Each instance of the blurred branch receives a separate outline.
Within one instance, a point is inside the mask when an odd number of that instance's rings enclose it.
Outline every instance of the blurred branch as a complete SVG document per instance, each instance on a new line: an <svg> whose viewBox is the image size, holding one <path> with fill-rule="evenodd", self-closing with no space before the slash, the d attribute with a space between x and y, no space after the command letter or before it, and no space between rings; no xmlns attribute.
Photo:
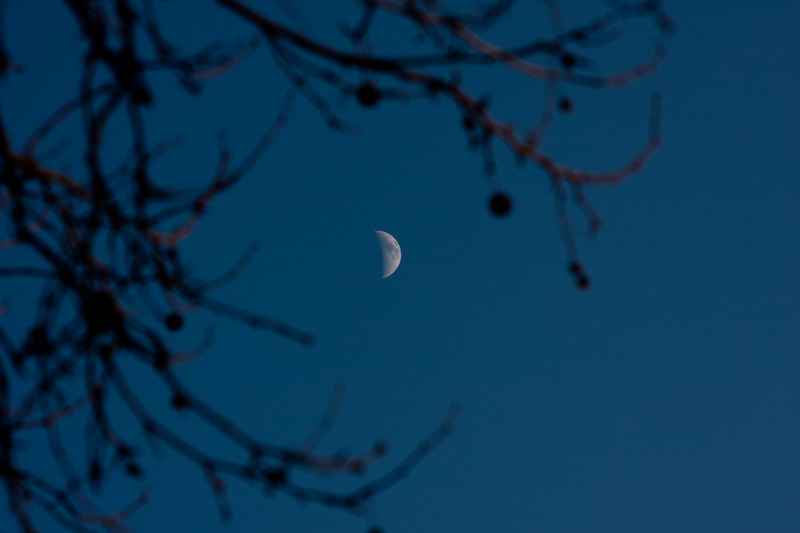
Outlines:
<svg viewBox="0 0 800 533"><path fill-rule="evenodd" d="M599 173L578 169L549 155L542 147L558 116L572 112L575 106L562 90L569 85L601 90L631 84L654 72L666 55L665 40L675 28L659 1L610 2L607 11L588 23L564 29L558 2L547 0L553 36L526 36L521 45L502 47L485 36L512 14L515 0L486 1L461 14L441 11L436 1L362 0L354 25L341 27L349 46L334 46L312 36L300 12L281 0L281 6L301 29L289 27L241 0L217 0L204 3L247 24L255 34L228 45L218 40L192 53L182 52L158 19L159 6L152 0L62 1L78 28L81 45L79 86L18 146L4 120L2 108L20 103L3 101L0 110L0 278L29 289L36 309L24 328L3 325L15 305L4 297L0 309L0 484L5 489L8 509L21 531L34 532L37 513L44 512L66 529L77 531L124 531L126 519L148 501L147 489L120 512L102 512L85 493L99 490L119 473L139 480L146 471L138 442L118 434L111 404L122 404L135 417L149 442L167 446L202 469L223 520L230 516L226 479L232 477L258 481L266 490L359 514L378 496L408 476L453 430L458 408L452 407L437 429L383 475L360 481L356 489L338 491L297 483L295 472L368 476L374 463L386 459L388 445L380 441L359 454L326 454L318 451L340 411L344 390L336 388L320 420L298 447L278 446L247 432L182 384L175 367L193 360L214 342L210 330L188 351L174 348L168 334L183 329L188 311L204 311L271 332L291 342L311 347L314 336L300 328L212 297L211 292L237 279L258 249L253 245L230 270L213 280L192 278L180 248L206 216L209 205L247 176L289 122L297 98L310 103L335 132L352 132L335 102L350 99L369 110L388 100L444 99L455 107L459 132L483 157L483 170L493 191L488 207L499 217L512 209L511 197L499 187L495 140L522 162L531 162L550 180L556 201L555 212L569 260L569 270L579 287L588 289L589 279L579 257L566 205L571 198L585 216L592 236L600 229L600 219L584 192L587 186L617 184L640 171L659 144L660 94L652 96L649 132L642 146L618 169ZM163 90L153 74L168 71L188 94L196 94L258 53L267 56L290 85L272 122L242 160L236 160L221 130L217 160L204 185L185 191L160 184L154 163L180 141L152 142L145 127ZM499 66L524 83L541 82L545 95L537 122L526 129L492 111L489 95L476 93L461 72ZM192 413L233 448L230 456L212 456L204 446L158 419L144 399L150 392L130 384L119 361L138 360L163 383L173 409ZM647 60L606 76L593 71L592 50L608 44L629 19L651 19L654 45ZM385 16L401 22L426 51L412 56L404 50L374 50L370 38L374 23ZM51 141L75 115L82 123L79 166L54 165L70 145ZM39 462L22 446L21 434L42 436L60 473L59 482L41 474ZM24 70L11 59L4 32L0 32L0 84L11 84ZM78 418L85 423L81 455L60 429L64 421ZM109 133L112 122L128 129L124 141ZM36 257L35 264L11 264L14 257ZM128 155L115 163L110 153L122 146ZM6 0L0 0L0 25L6 24Z"/></svg>

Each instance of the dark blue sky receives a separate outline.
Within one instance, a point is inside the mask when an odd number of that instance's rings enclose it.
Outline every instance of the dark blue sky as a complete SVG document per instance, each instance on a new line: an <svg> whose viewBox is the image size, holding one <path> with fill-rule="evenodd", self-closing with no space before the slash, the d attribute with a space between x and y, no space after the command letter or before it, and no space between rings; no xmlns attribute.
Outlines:
<svg viewBox="0 0 800 533"><path fill-rule="evenodd" d="M663 91L663 145L642 172L620 185L586 190L605 223L597 239L584 238L582 217L573 212L579 250L594 283L587 293L575 289L559 235L549 182L538 168L520 167L498 146L499 180L515 201L508 219L494 219L485 208L491 189L481 172L482 158L467 150L455 108L446 101L383 102L372 111L334 99L335 110L360 129L355 137L332 133L309 103L299 100L286 127L248 177L228 195L219 198L183 249L198 276L214 277L231 266L255 239L262 250L236 282L219 291L218 297L313 332L318 340L311 350L209 315L192 313L176 344L191 347L213 323L216 344L179 373L196 392L248 430L280 445L299 445L316 423L337 381L348 385L342 411L320 451L361 450L384 438L391 448L376 474L397 461L437 425L453 400L463 406L454 434L409 476L377 500L372 517L390 532L797 531L800 527L800 270L799 181L800 4L794 1L664 1L679 29L657 74L622 89L592 90L566 86L577 106L574 115L558 117L545 148L562 162L589 170L617 168L646 141L649 94ZM200 98L186 97L166 74L154 81L160 92L148 126L152 141L185 136L185 145L164 156L155 167L168 184L206 183L215 168L217 127L227 128L234 157L242 157L276 116L285 85L263 47L229 75L209 84ZM232 479L233 524L222 526L202 473L171 451L147 465L152 501L129 522L137 531L355 532L372 522L334 510L261 495L261 490ZM27 71L0 84L0 108L17 146L56 106L75 93L79 69L75 31L55 2L9 1L3 31L10 53ZM203 2L175 1L160 6L165 32L188 49L219 39L249 38L254 32ZM536 116L541 96L540 84L494 69L466 73L476 91L495 88L498 114L523 123ZM222 454L229 448L189 416L176 416L165 408L167 393L131 364L132 379L152 389L153 407L166 421ZM642 62L650 52L645 24L633 24L621 41L597 52L599 70ZM509 44L526 40L525 31L546 31L544 4L523 1L499 37ZM312 34L323 40L334 34L338 2L295 2ZM12 301L2 325L11 330L24 324L30 296L7 279L0 279L0 297ZM396 274L381 280L377 228L395 235L404 253ZM565 24L584 22L603 11L602 1L563 2ZM390 26L375 38L375 50L407 49L409 38ZM110 506L136 497L136 484L117 483L101 501ZM15 249L0 252L0 265L23 264L24 258ZM66 125L62 138L74 137L78 121ZM333 479L322 486L347 488L351 482ZM66 153L74 169L80 167L79 153ZM272 2L250 2L278 15ZM0 518L0 532L12 527Z"/></svg>

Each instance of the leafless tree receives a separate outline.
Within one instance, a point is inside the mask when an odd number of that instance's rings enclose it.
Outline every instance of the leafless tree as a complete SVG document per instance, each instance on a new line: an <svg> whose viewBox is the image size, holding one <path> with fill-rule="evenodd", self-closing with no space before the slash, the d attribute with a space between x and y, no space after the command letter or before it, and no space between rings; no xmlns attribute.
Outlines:
<svg viewBox="0 0 800 533"><path fill-rule="evenodd" d="M181 330L187 310L202 310L283 336L288 341L311 346L313 335L282 322L216 299L213 290L235 279L250 259L253 249L218 280L197 280L188 274L179 246L202 219L210 202L242 180L291 116L292 105L299 97L314 106L333 131L347 133L349 126L331 100L349 98L378 113L386 100L444 100L453 104L458 132L479 152L490 190L489 209L499 217L511 211L511 199L498 185L494 152L498 145L539 168L551 180L571 274L582 289L589 284L572 238L565 204L572 199L582 208L593 232L600 220L583 193L586 186L619 183L639 170L659 144L659 95L653 95L649 135L627 163L613 172L582 171L546 154L542 144L558 114L571 112L573 104L562 88L576 85L599 89L626 85L656 70L666 53L663 41L673 27L659 0L607 1L596 18L578 26L563 29L557 0L546 0L554 33L505 48L481 37L511 13L516 0L498 0L450 9L435 0L360 0L360 17L340 29L349 46L330 44L261 12L255 0L205 0L223 15L237 17L252 28L252 39L227 45L216 43L187 54L172 43L169 29L158 22L159 0L61 0L79 28L83 49L79 87L22 143L3 125L2 108L15 102L0 101L0 251L13 247L32 253L37 263L15 266L0 261L0 280L33 279L39 288L37 310L27 329L10 331L1 322L8 304L0 305L0 475L8 509L22 532L34 532L37 513L45 512L67 529L78 531L121 530L130 514L146 502L147 492L122 511L102 512L92 505L90 492L118 474L140 479L146 470L146 455L133 437L123 435L108 410L113 397L132 413L148 439L173 449L203 470L222 517L230 515L225 479L238 477L256 482L271 492L361 514L368 503L406 476L452 429L457 409L447 412L440 426L384 475L370 477L370 465L386 453L384 442L356 455L326 455L316 450L337 413L342 391L335 391L321 421L302 445L292 448L271 444L243 430L183 385L174 367L207 347L204 341L192 354L176 351L163 331ZM254 54L267 54L290 87L273 123L244 157L237 161L220 133L218 160L206 183L187 193L158 184L152 163L173 144L153 142L146 134L144 111L159 97L150 76L168 70L188 94L197 93ZM214 456L151 413L118 364L121 358L142 361L170 391L172 408L193 413L245 453L245 461ZM493 113L489 97L475 94L461 74L500 65L523 81L538 80L547 94L538 121L524 129ZM652 20L654 47L648 59L621 72L597 75L590 54L613 39L616 32L632 19ZM53 165L61 148L43 149L68 116L82 118L81 165L70 172ZM372 49L371 37L376 19L393 18L419 39L419 55ZM115 167L109 169L102 154L111 141L106 129L112 117L121 117L129 127L130 154ZM43 435L62 474L57 480L44 475L20 443L35 431ZM362 483L351 491L326 490L324 476L312 487L296 480L300 469L315 474L361 475ZM60 427L64 419L85 416L84 457L69 455ZM26 70L14 61L14 44L0 36L0 84L13 84ZM302 12L304 3L277 0L289 14ZM128 313L132 300L147 306L147 317Z"/></svg>

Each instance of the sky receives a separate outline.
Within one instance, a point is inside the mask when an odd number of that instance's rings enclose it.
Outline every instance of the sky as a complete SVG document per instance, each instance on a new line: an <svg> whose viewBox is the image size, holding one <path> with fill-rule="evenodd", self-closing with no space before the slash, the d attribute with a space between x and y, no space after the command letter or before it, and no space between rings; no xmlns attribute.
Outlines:
<svg viewBox="0 0 800 533"><path fill-rule="evenodd" d="M245 180L216 202L182 249L197 276L212 278L230 268L255 240L261 249L239 279L217 292L217 298L288 322L316 335L311 349L206 313L191 313L175 344L190 347L213 325L214 346L178 373L195 392L249 431L277 444L298 446L315 426L338 382L347 386L341 411L319 451L362 450L383 439L390 451L363 479L386 471L438 426L453 401L462 407L453 432L412 474L377 499L366 518L278 496L230 479L233 521L223 525L201 471L168 449L145 464L152 500L128 522L137 531L356 532L378 523L385 531L630 532L788 532L800 529L800 226L797 219L800 196L800 103L800 3L794 1L664 0L678 30L668 43L669 55L657 73L624 88L596 90L566 86L576 112L557 118L545 147L555 158L576 167L599 171L620 166L646 141L649 97L656 90L663 94L662 145L641 172L620 184L586 189L604 224L598 236L588 239L578 211L571 211L579 252L593 283L589 291L578 291L567 269L549 181L537 167L519 167L503 147L497 147L499 181L515 202L510 216L498 220L486 208L493 189L484 177L480 155L468 150L455 108L444 100L384 101L371 110L334 98L334 110L359 129L353 136L332 132L309 102L298 100L286 126ZM208 84L201 97L187 97L165 73L153 78L158 100L147 119L151 139L185 138L182 146L164 155L156 167L167 184L206 183L214 171L218 128L226 129L234 157L242 158L275 118L286 86L263 46L229 74ZM3 36L13 58L27 70L0 83L0 109L17 145L77 88L80 46L60 4L8 1ZM205 1L157 3L165 32L190 51L218 39L249 39L254 31ZM524 124L539 112L541 85L496 68L465 72L465 84L493 92L497 113ZM290 18L273 2L250 3L334 43L337 20L357 21L351 2L294 2L298 17ZM222 453L231 449L187 413L172 414L160 386L131 362L130 379L152 390L152 406L171 427ZM592 53L603 73L644 60L650 51L644 24L633 24L620 40ZM543 2L522 1L496 38L509 45L549 31ZM32 303L24 285L0 278L0 298L10 301L3 328L23 328ZM382 280L377 229L393 234L403 250L396 273ZM372 39L375 50L411 50L412 36L389 23ZM600 1L563 2L564 25L585 22L605 11ZM97 498L109 507L135 498L138 485L121 481ZM22 265L28 258L15 248L0 252L0 265ZM316 486L347 488L360 480L308 478ZM66 151L60 164L80 169L80 153ZM111 143L110 161L125 152L124 142ZM76 137L77 120L53 139ZM0 533L15 529L0 512ZM42 530L59 531L44 516Z"/></svg>

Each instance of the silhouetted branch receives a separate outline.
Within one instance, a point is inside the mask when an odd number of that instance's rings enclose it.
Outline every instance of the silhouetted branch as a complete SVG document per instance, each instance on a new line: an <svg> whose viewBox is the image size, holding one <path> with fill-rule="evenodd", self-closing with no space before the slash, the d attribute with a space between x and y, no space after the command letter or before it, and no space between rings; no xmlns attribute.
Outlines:
<svg viewBox="0 0 800 533"><path fill-rule="evenodd" d="M590 280L581 262L566 207L570 198L583 211L591 235L599 230L600 218L584 193L587 186L617 184L640 171L660 143L660 94L652 96L649 131L640 148L613 171L580 170L548 154L543 145L558 116L575 108L562 88L571 85L600 90L631 84L655 71L666 55L664 40L675 29L659 1L609 2L607 11L592 21L564 29L557 1L546 1L554 33L549 37L527 36L519 46L500 46L485 35L512 14L516 0L486 1L459 14L441 10L436 1L364 0L353 24L341 29L349 46L334 45L260 12L258 2L212 0L220 15L234 16L256 33L231 44L215 41L195 52L182 53L158 19L158 4L152 0L83 1L61 0L78 27L81 44L79 86L18 146L10 130L0 110L0 255L19 249L36 256L36 264L16 265L2 261L0 279L22 284L37 306L26 328L0 327L0 483L6 491L7 507L21 531L33 532L38 507L67 531L124 531L126 519L148 501L147 490L122 510L110 513L97 509L85 492L99 490L118 472L139 480L146 470L137 442L117 433L110 403L122 404L134 416L150 443L170 448L202 469L223 520L231 516L226 484L231 477L256 481L267 490L361 515L375 497L401 481L451 433L458 409L452 407L438 428L386 473L368 480L374 462L386 459L387 445L380 441L360 453L330 455L317 451L340 410L344 389L337 388L318 423L297 447L273 445L239 426L182 384L175 369L207 350L214 340L210 330L189 350L175 349L165 333L183 329L186 313L205 311L310 347L315 338L303 329L212 297L213 291L237 279L258 249L252 245L231 269L211 281L189 276L180 247L206 216L210 204L245 178L289 121L296 98L309 102L333 131L354 132L334 102L349 98L369 110L388 100L443 99L453 105L467 144L481 155L484 173L493 191L488 207L499 217L511 212L512 198L500 189L496 149L506 147L520 162L532 162L553 185L556 217L576 284L587 289ZM179 146L181 139L152 142L146 124L162 89L153 74L168 71L188 94L194 94L258 53L267 57L290 85L274 119L245 157L236 160L221 130L216 164L205 181L182 191L159 183L153 164L162 154ZM477 94L461 71L499 66L526 83L541 82L545 94L538 120L526 128L493 110L487 93ZM129 383L120 360L137 360L161 380L173 409L192 414L234 448L229 456L216 456L153 413L144 398L149 392ZM592 61L593 50L612 41L628 19L651 18L655 38L647 59L611 74L599 74ZM419 38L423 53L411 55L405 50L374 50L369 35L379 17L393 17ZM52 164L74 143L48 143L73 117L80 120L80 164L75 171ZM20 445L20 435L42 435L63 480L55 481L39 473L37 462ZM366 476L354 490L336 491L298 482L296 472L311 473L320 484L329 475ZM60 424L79 416L85 423L82 458L70 453ZM0 31L0 83L11 83L25 71L14 61ZM127 156L114 163L110 156L119 124L125 128ZM300 12L281 0L281 8L303 28ZM3 297L0 320L15 306ZM0 26L6 22L6 1L0 0Z"/></svg>

